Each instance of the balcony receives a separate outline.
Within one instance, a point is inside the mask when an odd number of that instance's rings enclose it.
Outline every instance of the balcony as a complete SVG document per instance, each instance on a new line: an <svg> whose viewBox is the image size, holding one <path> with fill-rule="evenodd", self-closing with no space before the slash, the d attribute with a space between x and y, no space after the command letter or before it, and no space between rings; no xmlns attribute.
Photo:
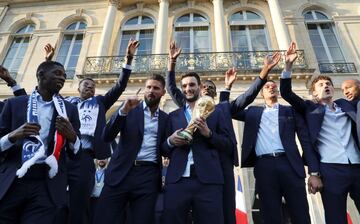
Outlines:
<svg viewBox="0 0 360 224"><path fill-rule="evenodd" d="M342 74L351 73L357 73L357 70L354 63L319 63L319 67L320 73L331 73L329 74L338 73Z"/></svg>
<svg viewBox="0 0 360 224"><path fill-rule="evenodd" d="M227 52L191 53L182 53L177 60L176 71L179 73L183 73L193 71L200 73L206 73L210 75L225 71L229 68L234 67L242 74L252 74L257 73L262 69L264 58L268 55L272 55L275 51L253 51L251 52ZM118 76L124 62L124 56L107 56L103 57L87 57L84 68L84 73L77 76L80 78L84 77L103 78L108 78ZM142 76L151 73L163 73L167 70L168 54L161 54L157 55L153 54L151 55L141 55L135 56L132 64L133 68L132 72L134 76ZM304 51L302 50L298 51L299 56L294 65L294 70L306 70L307 66L305 60ZM280 64L273 70L281 70L284 66L284 62L281 58ZM284 53L285 51L280 52Z"/></svg>

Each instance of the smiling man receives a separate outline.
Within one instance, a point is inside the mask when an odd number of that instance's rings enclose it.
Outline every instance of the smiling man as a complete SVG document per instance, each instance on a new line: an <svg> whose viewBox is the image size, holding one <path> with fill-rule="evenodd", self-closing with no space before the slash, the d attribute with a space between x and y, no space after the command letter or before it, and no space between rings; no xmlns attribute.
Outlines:
<svg viewBox="0 0 360 224"><path fill-rule="evenodd" d="M41 223L46 224L54 222L57 209L66 205L66 165L65 150L76 154L80 148L79 131L80 124L76 107L65 101L58 93L63 86L66 78L64 67L59 63L50 61L40 64L37 70L38 87L28 96L21 96L7 100L0 118L0 153L7 153L4 161L0 165L0 223L8 224L17 223Z"/></svg>

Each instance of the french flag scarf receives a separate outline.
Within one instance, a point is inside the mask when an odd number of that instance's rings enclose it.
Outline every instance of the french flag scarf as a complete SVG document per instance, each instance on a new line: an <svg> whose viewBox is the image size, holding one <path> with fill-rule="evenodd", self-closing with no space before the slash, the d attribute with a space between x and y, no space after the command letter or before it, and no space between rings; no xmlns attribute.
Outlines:
<svg viewBox="0 0 360 224"><path fill-rule="evenodd" d="M58 162L61 151L65 144L65 138L56 130L54 138L54 147L53 152L48 158L45 151L44 144L41 139L39 135L30 136L24 140L22 152L22 164L21 168L17 170L16 174L18 178L22 178L26 173L31 166L41 159L46 158L45 162L50 168L49 173L49 177L52 178L57 174L58 170ZM30 96L28 101L27 112L27 122L32 123L39 123L38 118L38 106L37 97L39 94L35 89ZM63 117L67 119L67 115L65 105L63 99L57 94L52 97L55 108L58 114Z"/></svg>

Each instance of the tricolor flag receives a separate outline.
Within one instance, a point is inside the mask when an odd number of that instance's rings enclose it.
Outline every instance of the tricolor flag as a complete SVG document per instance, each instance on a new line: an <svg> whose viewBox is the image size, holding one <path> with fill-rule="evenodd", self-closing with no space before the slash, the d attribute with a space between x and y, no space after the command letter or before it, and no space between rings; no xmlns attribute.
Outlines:
<svg viewBox="0 0 360 224"><path fill-rule="evenodd" d="M245 200L243 192L241 182L239 174L238 176L238 181L236 193L236 212L235 210L236 218L236 224L248 224L246 209L245 204Z"/></svg>
<svg viewBox="0 0 360 224"><path fill-rule="evenodd" d="M353 224L351 217L348 211L347 214L347 220L348 224Z"/></svg>

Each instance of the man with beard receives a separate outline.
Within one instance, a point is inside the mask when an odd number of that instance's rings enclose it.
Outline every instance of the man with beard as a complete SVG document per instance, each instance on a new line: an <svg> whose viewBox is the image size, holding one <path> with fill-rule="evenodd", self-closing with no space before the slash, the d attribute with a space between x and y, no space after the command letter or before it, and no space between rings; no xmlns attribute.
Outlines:
<svg viewBox="0 0 360 224"><path fill-rule="evenodd" d="M8 151L5 161L0 166L0 223L8 224L19 223L27 224L36 223L50 224L54 222L56 211L66 203L66 167L65 149L69 153L77 153L80 147L79 132L80 124L76 107L62 99L58 93L64 84L66 75L64 68L59 62L43 62L37 69L38 86L30 96L21 96L13 98L7 100L0 118L0 151Z"/></svg>
<svg viewBox="0 0 360 224"><path fill-rule="evenodd" d="M348 79L343 82L341 88L344 95L347 99L350 102L356 107L357 104L360 98L360 81L357 79Z"/></svg>
<svg viewBox="0 0 360 224"><path fill-rule="evenodd" d="M90 197L94 184L95 173L94 158L101 160L111 156L110 144L101 140L101 135L106 123L106 119L105 114L118 99L126 87L131 71L131 64L136 50L140 42L130 39L125 54L125 63L118 80L114 86L104 95L99 95L95 96L95 90L96 86L94 80L90 78L86 78L80 81L78 90L80 95L79 97L70 97L66 99L78 107L81 126L80 128L82 145L80 154L77 158L69 157L67 162L69 174L68 178L69 186L69 216L70 224L84 224L89 223L89 209ZM48 45L46 47L46 59L51 60L53 56L54 48Z"/></svg>
<svg viewBox="0 0 360 224"><path fill-rule="evenodd" d="M333 100L334 88L332 80L329 76L321 75L314 77L310 86L310 91L314 100L304 100L292 91L291 80L291 71L293 62L297 59L296 44L292 43L293 48L288 51L285 69L281 75L281 96L299 113L303 115L309 128L310 140L314 147L318 160L320 173L324 186L321 193L325 214L325 223L332 224L347 223L347 201L348 193L354 201L359 212L360 210L360 152L357 140L356 123L357 122L355 110L351 103L344 99Z"/></svg>
<svg viewBox="0 0 360 224"><path fill-rule="evenodd" d="M244 94L240 95L237 99L229 103L230 90L236 78L236 72L235 68L232 68L227 71L225 75L225 87L228 91L222 91L220 97L220 103L216 105L224 114L225 121L222 125L227 129L233 143L231 148L225 148L219 151L219 155L224 176L223 197L223 203L224 223L229 224L236 224L235 213L235 184L233 167L239 165L238 158L237 144L232 122L231 113L235 113L242 110L251 103L253 102L261 88L265 83L268 75L271 70L277 63L280 58L280 55L273 55L274 60L273 60L266 64L260 75ZM185 107L186 102L185 98L180 89L176 88L175 70L176 60L182 50L176 46L175 42L170 43L169 58L167 78L167 90L174 101L180 108ZM210 80L206 80L202 83L201 94L215 98L217 94L215 83Z"/></svg>
<svg viewBox="0 0 360 224"><path fill-rule="evenodd" d="M165 80L161 75L155 74L149 77L145 83L145 88L144 101L140 101L137 96L128 97L124 103L120 107L118 112L113 115L103 131L103 140L107 142L114 140L120 131L120 139L117 148L112 156L105 173L105 184L100 197L97 211L94 219L97 224L108 223L114 223L122 216L128 203L130 209L131 219L133 224L152 224L155 220L155 205L157 196L160 191L161 183L161 172L162 162L160 150L160 143L166 139L165 134L165 126L167 119L167 114L159 109L159 104L162 97L165 93ZM124 219L119 221L124 224Z"/></svg>

